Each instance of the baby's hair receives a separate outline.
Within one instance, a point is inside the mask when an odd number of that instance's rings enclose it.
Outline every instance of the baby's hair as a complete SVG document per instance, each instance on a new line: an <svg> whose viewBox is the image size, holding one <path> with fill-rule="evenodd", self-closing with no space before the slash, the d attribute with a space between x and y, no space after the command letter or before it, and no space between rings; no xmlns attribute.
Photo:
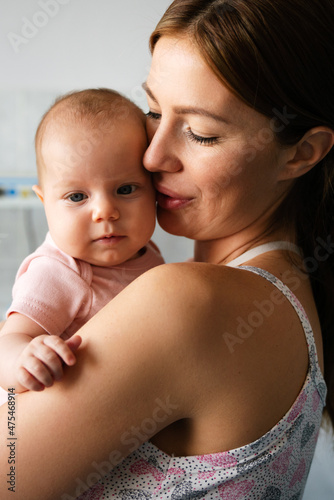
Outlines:
<svg viewBox="0 0 334 500"><path fill-rule="evenodd" d="M142 110L126 97L116 91L105 88L99 88L95 89L88 89L80 91L73 91L58 97L52 105L43 116L37 129L35 137L35 145L37 169L39 180L41 180L43 171L45 167L42 152L42 145L45 135L54 132L59 127L67 127L70 125L87 125L101 133L109 127L122 120L126 120L130 114L138 117L139 122L145 127L145 116Z"/></svg>

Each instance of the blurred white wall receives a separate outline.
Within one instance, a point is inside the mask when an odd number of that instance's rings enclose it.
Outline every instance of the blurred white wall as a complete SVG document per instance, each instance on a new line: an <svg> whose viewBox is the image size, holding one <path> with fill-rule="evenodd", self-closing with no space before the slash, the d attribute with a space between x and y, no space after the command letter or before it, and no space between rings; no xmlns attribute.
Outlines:
<svg viewBox="0 0 334 500"><path fill-rule="evenodd" d="M76 87L110 86L128 93L136 92L136 86L140 86L146 77L150 62L148 47L149 34L168 5L170 0L125 0L119 1L99 0L1 0L0 32L1 36L0 57L2 66L1 71L1 87L16 88L48 89L65 91Z"/></svg>
<svg viewBox="0 0 334 500"><path fill-rule="evenodd" d="M56 95L75 89L104 86L117 89L132 99L145 110L146 102L141 86L149 71L150 57L148 46L148 38L157 21L169 4L171 0L0 0L0 62L0 177L35 176L33 140L36 127L41 116ZM0 206L0 312L9 304L11 288L17 266L24 256L43 239L46 229L43 211L39 209L5 208ZM305 495L304 500L332 500L334 496L334 482L333 478L334 454L327 435L322 433L321 438ZM167 262L184 260L192 254L192 243L182 238L175 238L157 229L154 240L161 246Z"/></svg>

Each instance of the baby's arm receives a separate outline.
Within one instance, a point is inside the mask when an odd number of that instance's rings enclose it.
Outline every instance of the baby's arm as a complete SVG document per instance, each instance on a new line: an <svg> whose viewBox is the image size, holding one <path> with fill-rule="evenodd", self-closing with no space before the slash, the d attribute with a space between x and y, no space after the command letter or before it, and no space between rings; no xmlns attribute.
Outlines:
<svg viewBox="0 0 334 500"><path fill-rule="evenodd" d="M13 313L8 318L0 333L0 385L4 388L14 388L16 392L23 392L27 390L41 391L46 387L52 386L54 382L61 379L63 372L63 362L70 366L75 365L76 359L74 353L81 343L81 338L77 335L66 341L57 336L47 334L44 329L28 317L18 313Z"/></svg>

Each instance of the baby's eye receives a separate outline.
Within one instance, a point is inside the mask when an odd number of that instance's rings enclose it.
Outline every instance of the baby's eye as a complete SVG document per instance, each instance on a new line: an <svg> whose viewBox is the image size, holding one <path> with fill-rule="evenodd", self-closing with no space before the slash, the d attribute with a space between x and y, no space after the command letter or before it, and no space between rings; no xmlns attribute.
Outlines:
<svg viewBox="0 0 334 500"><path fill-rule="evenodd" d="M86 195L82 193L74 193L70 195L66 198L73 202L80 202L87 198L87 195Z"/></svg>
<svg viewBox="0 0 334 500"><path fill-rule="evenodd" d="M126 185L119 187L117 190L117 194L123 195L127 195L133 193L136 189L137 187L133 185Z"/></svg>

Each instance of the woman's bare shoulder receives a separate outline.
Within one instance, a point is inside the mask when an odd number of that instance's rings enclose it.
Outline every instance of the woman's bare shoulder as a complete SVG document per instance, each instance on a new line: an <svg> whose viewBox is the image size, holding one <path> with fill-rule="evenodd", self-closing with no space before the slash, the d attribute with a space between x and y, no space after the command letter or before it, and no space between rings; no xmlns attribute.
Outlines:
<svg viewBox="0 0 334 500"><path fill-rule="evenodd" d="M166 264L156 267L145 273L138 278L122 292L121 300L127 295L127 304L130 297L136 302L140 295L140 307L149 309L157 312L159 318L166 317L173 319L177 330L179 321L184 327L189 324L193 336L196 325L200 329L200 320L206 321L209 314L212 320L213 309L218 305L221 313L224 304L228 305L236 301L239 293L238 283L235 279L235 269L203 263L186 262ZM248 281L243 277L240 282ZM228 315L229 307L225 307ZM193 323L195 317L197 322Z"/></svg>
<svg viewBox="0 0 334 500"><path fill-rule="evenodd" d="M218 302L221 310L226 303L226 315L234 303L239 304L242 297L249 298L248 289L262 288L262 283L250 274L233 268L205 263L187 262L166 264L153 268L139 277L121 293L126 294L145 296L154 302L156 306L162 309L167 309L171 308L175 311L179 310L184 316L188 307L196 314L208 307L212 307Z"/></svg>
<svg viewBox="0 0 334 500"><path fill-rule="evenodd" d="M218 292L222 293L226 288L235 283L235 269L206 263L188 262L182 263L171 263L158 266L148 271L135 280L130 286L131 293L136 287L136 292L142 289L153 294L157 293L159 298L169 298L174 304L179 299L190 299L197 298L199 301L208 299L208 293L214 295ZM225 295L230 296L230 292Z"/></svg>
<svg viewBox="0 0 334 500"><path fill-rule="evenodd" d="M198 355L202 356L206 345L221 345L221 339L230 338L226 333L235 331L236 318L250 311L253 293L258 291L260 298L263 285L262 281L252 274L224 266L220 266L203 263L175 263L159 266L142 275L116 297L110 305L118 314L123 305L132 317L144 325L149 321L150 328L146 329L144 334L148 343L157 330L171 350L187 353L187 359ZM230 361L230 344L226 341L223 346L222 356L226 355Z"/></svg>
<svg viewBox="0 0 334 500"><path fill-rule="evenodd" d="M182 346L195 356L201 354L209 344L218 350L226 369L230 369L230 364L235 365L236 358L245 356L243 362L247 362L250 351L254 359L261 358L266 350L273 349L274 338L280 338L281 352L276 345L278 359L281 355L288 362L296 358L296 352L300 353L301 374L307 361L304 335L295 311L283 295L272 283L258 275L241 269L202 263L181 263L161 266L144 275L136 285L148 290L149 301L155 304L153 309L156 311L158 324L168 325L167 340L171 345ZM232 361L231 353L235 354ZM268 331L273 333L268 337Z"/></svg>

